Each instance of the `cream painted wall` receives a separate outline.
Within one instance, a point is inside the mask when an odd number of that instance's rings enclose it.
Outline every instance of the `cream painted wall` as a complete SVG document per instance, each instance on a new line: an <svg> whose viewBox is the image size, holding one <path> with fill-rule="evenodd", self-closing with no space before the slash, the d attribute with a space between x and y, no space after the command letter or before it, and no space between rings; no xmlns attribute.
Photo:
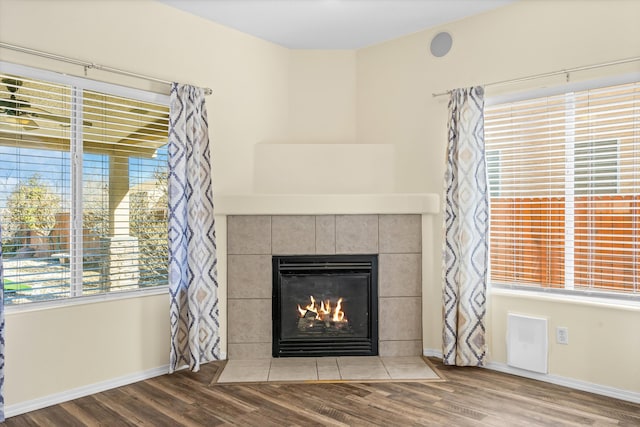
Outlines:
<svg viewBox="0 0 640 427"><path fill-rule="evenodd" d="M168 327L168 294L126 299L6 314L5 389L5 403L8 407L15 404L132 374L168 365L169 340Z"/></svg>
<svg viewBox="0 0 640 427"><path fill-rule="evenodd" d="M289 61L289 122L287 142L300 143L353 143L356 139L356 52L347 50L338 51L314 50L291 50Z"/></svg>
<svg viewBox="0 0 640 427"><path fill-rule="evenodd" d="M437 193L442 194L446 147L447 97L432 98L431 94L458 87L463 87L632 57L640 55L640 27L636 24L640 13L640 2L620 0L602 1L531 1L525 0L497 10L357 51L357 140L369 143L394 143L396 150L396 191ZM549 317L551 325L563 324L570 327L571 343L561 348L552 345L549 362L550 373L640 393L640 386L637 363L640 358L640 347L622 334L639 325L637 311L605 309L571 303L548 303L500 296L492 299L487 324L490 334L489 361L506 364L504 336L507 309L515 307L528 314ZM423 318L424 349L441 349L441 235L439 231L442 217L433 218L435 231L431 246L424 247L425 263L436 267L423 269L424 318ZM449 54L441 58L432 57L429 52L430 39L441 30L451 32L454 45ZM561 84L564 76L541 81L487 88L487 96L521 89ZM572 74L572 80L583 79L640 70L640 62L624 66Z"/></svg>
<svg viewBox="0 0 640 427"><path fill-rule="evenodd" d="M488 324L491 331L490 360L504 363L507 359L506 340L506 320L508 312L547 318L549 331L549 373L567 378L572 378L595 384L612 386L624 390L640 392L640 365L638 359L640 352L640 340L635 332L640 324L640 306L626 307L613 306L605 302L564 301L546 296L535 297L512 295L502 293L492 296ZM555 331L558 326L567 327L569 332L569 345L556 344Z"/></svg>
<svg viewBox="0 0 640 427"><path fill-rule="evenodd" d="M288 131L283 140L262 142L255 146L254 169L254 192L259 193L316 193L320 194L365 193L390 193L395 191L395 157L393 144L356 144L356 52L344 50L291 50L289 58L288 112Z"/></svg>
<svg viewBox="0 0 640 427"><path fill-rule="evenodd" d="M630 57L640 55L640 27L635 24L639 15L640 3L626 0L606 0L584 1L565 0L549 1L524 0L496 10L357 51L357 136L359 141L369 143L395 143L398 175L396 180L397 192L441 192L444 169L448 97L433 98L432 94L458 87L469 86ZM453 38L453 47L446 57L436 58L429 53L430 39L440 31L449 31ZM525 87L521 84L487 88L487 96ZM626 67L598 70L598 74L614 74L640 67L637 62ZM563 83L564 75L544 81L527 82L527 87ZM585 78L585 74L575 73L573 79Z"/></svg>
<svg viewBox="0 0 640 427"><path fill-rule="evenodd" d="M264 140L278 140L288 133L288 84L289 50L185 13L155 1L143 0L116 2L108 0L77 1L73 0L31 0L27 2L18 0L0 0L0 41L94 62L171 81L175 80L211 88L215 93L207 99L209 114L213 169L216 180L216 193L244 193L253 191L253 146ZM0 49L1 60L83 75L83 68ZM88 77L150 89L167 90L167 87L89 69Z"/></svg>
<svg viewBox="0 0 640 427"><path fill-rule="evenodd" d="M152 76L213 88L214 92L208 99L213 166L216 194L245 194L254 192L254 146L263 141L334 143L355 142L355 51L291 51L149 0L131 2L56 0L0 0L0 37L1 41ZM167 365L168 333L166 318L166 297L155 297L7 314L7 378L5 394L7 406ZM83 68L56 61L0 49L0 60L76 75L83 75ZM223 345L226 334L225 249L226 224L218 217L219 268ZM148 90L167 91L167 86L89 69L86 77ZM65 325L74 332L80 322L85 334L93 328L109 336L109 346L96 343L97 336L79 341L77 335L52 327ZM131 321L124 327L112 328L114 315L118 320L135 319L144 312L144 321ZM51 364L42 364L43 354L53 351L59 348ZM41 350L41 343L51 344Z"/></svg>
<svg viewBox="0 0 640 427"><path fill-rule="evenodd" d="M393 145L395 154L395 192L441 193L446 133L446 98L431 98L431 93L446 89L638 55L640 2L628 1L523 1L499 10L355 52L316 52L290 51L148 0L117 2L110 0L0 0L0 37L1 41L88 60L132 71L213 88L215 94L208 99L216 190L217 194L245 194L254 191L254 145L263 141L308 142L352 142ZM7 374L5 392L7 406L165 365L168 346L166 323L166 296L154 296L7 315ZM628 389L621 377L633 366L611 365L592 341L578 340L567 347L564 355L553 354L550 365L556 374ZM423 218L429 230L426 237L424 271L424 348L440 348L440 218ZM490 317L492 361L504 362L497 336L504 327L503 313L514 301L496 297ZM82 75L82 69L0 49L0 60ZM428 56L430 38L440 30L450 30L455 41L451 54L439 59ZM609 378L604 372L593 374L568 366L567 360L583 357L585 351L595 355L592 364L620 370ZM635 315L606 315L600 335L614 334L636 321ZM88 77L155 90L160 86L89 69ZM629 359L639 360L640 351L621 340L609 340L611 353L630 351ZM570 323L571 337L580 337L589 329ZM105 345L97 335L86 337L88 330L98 331L111 346ZM225 261L224 244L219 245L221 271ZM565 305L567 322L577 308ZM224 223L220 223L218 238L224 234ZM531 304L533 311L544 310L540 305ZM549 313L556 318L561 309ZM70 333L62 334L65 325Z"/></svg>
<svg viewBox="0 0 640 427"><path fill-rule="evenodd" d="M270 144L256 144L255 151L255 189L257 193L314 194L364 194L379 193L386 194L393 193L395 189L394 152L394 144L334 143L326 143L310 144L306 143Z"/></svg>
<svg viewBox="0 0 640 427"><path fill-rule="evenodd" d="M212 88L215 92L208 99L214 177L216 193L249 193L253 187L253 150L256 143L265 140L282 140L288 133L289 50L181 12L157 2L144 0L117 2L106 0L78 1L72 0L40 1L0 0L0 41L64 55L169 80L175 80ZM154 296L6 314L7 337L5 399L7 408L49 396L167 366L169 348L168 295ZM83 68L0 49L0 60L83 76ZM87 77L151 90L166 91L165 86L89 69ZM226 319L225 304L225 223L218 217L219 271L221 286L221 316ZM222 324L222 334L226 335L226 320Z"/></svg>

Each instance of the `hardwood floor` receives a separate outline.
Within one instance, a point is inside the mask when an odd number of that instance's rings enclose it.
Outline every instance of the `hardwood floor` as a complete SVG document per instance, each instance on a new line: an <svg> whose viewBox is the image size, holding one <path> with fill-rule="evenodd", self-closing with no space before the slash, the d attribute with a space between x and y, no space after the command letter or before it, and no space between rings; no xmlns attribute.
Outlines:
<svg viewBox="0 0 640 427"><path fill-rule="evenodd" d="M447 382L404 382L223 385L211 384L221 366L216 363L207 364L197 373L184 372L158 377L7 419L6 426L132 426L136 425L153 426L338 426L417 426L421 425L446 426L640 426L640 405L483 369L446 367L436 359L430 359L446 378Z"/></svg>

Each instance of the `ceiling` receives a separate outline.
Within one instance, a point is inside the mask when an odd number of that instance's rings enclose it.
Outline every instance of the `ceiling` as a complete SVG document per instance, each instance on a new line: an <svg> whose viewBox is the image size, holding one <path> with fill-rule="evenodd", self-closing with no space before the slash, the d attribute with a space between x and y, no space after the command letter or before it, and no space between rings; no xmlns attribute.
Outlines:
<svg viewBox="0 0 640 427"><path fill-rule="evenodd" d="M491 10L508 4L516 0L157 0L163 3L190 13L291 49L358 49Z"/></svg>

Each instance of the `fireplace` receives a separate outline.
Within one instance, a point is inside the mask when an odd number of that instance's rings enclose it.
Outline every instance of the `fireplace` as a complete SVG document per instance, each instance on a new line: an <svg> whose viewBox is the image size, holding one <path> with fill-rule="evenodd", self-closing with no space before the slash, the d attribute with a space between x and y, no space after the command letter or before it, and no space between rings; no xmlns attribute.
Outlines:
<svg viewBox="0 0 640 427"><path fill-rule="evenodd" d="M273 257L298 255L311 256L377 254L377 311L378 335L378 355L388 357L421 355L423 351L422 336L422 255L421 251L422 219L420 215L381 214L377 215L231 215L227 217L227 353L229 359L273 358L273 290L274 278ZM307 305L311 300L308 294L294 304ZM350 314L347 310L344 314L349 318ZM315 295L316 302L321 298Z"/></svg>
<svg viewBox="0 0 640 427"><path fill-rule="evenodd" d="M273 282L272 312L273 326L272 357L313 356L354 356L378 354L378 255L307 255L303 256L272 256Z"/></svg>

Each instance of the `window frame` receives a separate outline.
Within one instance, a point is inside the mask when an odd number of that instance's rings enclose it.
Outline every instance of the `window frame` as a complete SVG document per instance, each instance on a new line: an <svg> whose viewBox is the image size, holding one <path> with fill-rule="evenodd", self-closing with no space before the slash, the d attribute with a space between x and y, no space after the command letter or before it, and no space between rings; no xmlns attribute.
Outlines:
<svg viewBox="0 0 640 427"><path fill-rule="evenodd" d="M69 86L75 95L86 90L146 102L169 106L170 99L169 95L129 87L60 73L52 71L8 62L0 60L0 72ZM91 303L130 298L136 298L166 293L169 285L164 285L90 295L82 295L82 281L78 277L82 278L82 271L77 272L71 271L70 286L70 292L68 297L39 301L33 301L26 304L13 304L5 305L4 309L8 312L17 312L39 310L49 308ZM82 140L82 123L83 119L82 102L82 96L79 101L72 106L72 120L80 124L75 138ZM72 179L71 185L77 190L72 192L72 205L79 205L79 211L83 212L82 179L75 183ZM80 159L78 165L71 167L82 168L82 144L71 144L71 147L80 145L80 151L69 151L72 158ZM82 227L72 227L70 231L72 240L74 235L82 241ZM82 268L81 263L76 263L77 267ZM79 256L72 252L70 256Z"/></svg>
<svg viewBox="0 0 640 427"><path fill-rule="evenodd" d="M491 280L491 268L489 264L488 285L489 289L495 289L498 294L508 295L512 293L556 299L560 301L591 302L598 304L621 306L640 307L640 292L634 293L619 292L597 288L581 289L574 289L572 285L567 286L566 280L563 288L556 288L513 283L495 282ZM640 82L640 71L621 75L617 75L563 84L559 85L490 96L485 99L485 107L527 100L531 99L561 95L567 95L576 92L602 88L606 87ZM619 141L615 139L617 152L616 164L617 162L616 174L620 177L620 152ZM620 187L618 182L616 195L620 193ZM497 166L500 170L500 160ZM614 137L606 140L613 141Z"/></svg>

